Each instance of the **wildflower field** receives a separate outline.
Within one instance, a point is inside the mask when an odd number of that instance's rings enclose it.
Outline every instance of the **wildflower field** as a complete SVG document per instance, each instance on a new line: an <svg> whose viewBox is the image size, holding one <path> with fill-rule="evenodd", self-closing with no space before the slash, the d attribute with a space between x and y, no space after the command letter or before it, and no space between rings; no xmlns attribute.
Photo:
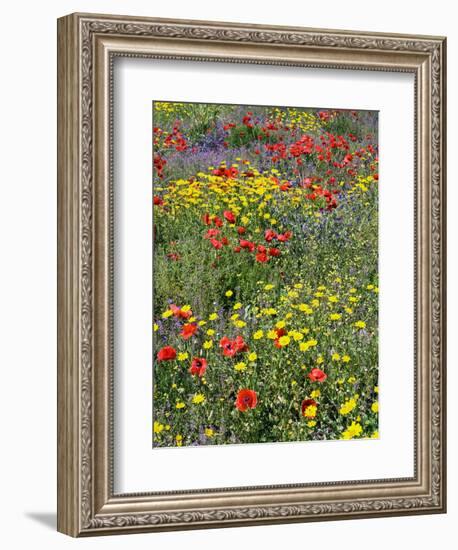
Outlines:
<svg viewBox="0 0 458 550"><path fill-rule="evenodd" d="M153 107L153 403L153 447L371 438L378 436L378 113L370 111L154 102Z"/></svg>

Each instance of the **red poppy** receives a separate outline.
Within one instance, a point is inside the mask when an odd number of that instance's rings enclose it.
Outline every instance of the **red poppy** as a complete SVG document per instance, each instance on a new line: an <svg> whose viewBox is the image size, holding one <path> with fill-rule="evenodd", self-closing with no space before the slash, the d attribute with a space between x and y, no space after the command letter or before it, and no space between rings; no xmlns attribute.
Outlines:
<svg viewBox="0 0 458 550"><path fill-rule="evenodd" d="M267 229L265 232L264 237L265 235L265 240L268 242L270 242L277 237L277 234L271 229Z"/></svg>
<svg viewBox="0 0 458 550"><path fill-rule="evenodd" d="M229 338L225 336L220 341L220 346L223 351L223 355L227 357L233 357L236 353L241 352L247 351L248 347L241 336L237 336L234 340L230 340Z"/></svg>
<svg viewBox="0 0 458 550"><path fill-rule="evenodd" d="M292 234L292 232L291 231L287 231L286 233L280 234L277 235L277 239L281 242L285 242L289 240L291 238Z"/></svg>
<svg viewBox="0 0 458 550"><path fill-rule="evenodd" d="M227 337L225 335L220 341L220 347L221 347L223 351L223 355L227 357L231 357L235 355L237 352L237 348L236 344Z"/></svg>
<svg viewBox="0 0 458 550"><path fill-rule="evenodd" d="M223 237L221 240L222 245L226 246L230 243L229 242L227 237Z"/></svg>
<svg viewBox="0 0 458 550"><path fill-rule="evenodd" d="M203 221L205 225L210 225L212 220L211 219L210 215L207 213L205 213L202 218Z"/></svg>
<svg viewBox="0 0 458 550"><path fill-rule="evenodd" d="M204 358L193 358L191 365L189 369L190 374L194 375L198 375L199 377L203 376L207 368L207 360Z"/></svg>
<svg viewBox="0 0 458 550"><path fill-rule="evenodd" d="M317 381L318 382L323 382L326 380L327 376L321 369L317 368L313 368L309 374L308 373L308 378L313 382Z"/></svg>
<svg viewBox="0 0 458 550"><path fill-rule="evenodd" d="M257 251L261 253L265 253L266 251L266 247L260 244L257 247Z"/></svg>
<svg viewBox="0 0 458 550"><path fill-rule="evenodd" d="M224 211L223 214L224 217L229 223L234 224L236 220L235 214L232 212L228 210Z"/></svg>
<svg viewBox="0 0 458 550"><path fill-rule="evenodd" d="M176 318L187 319L192 316L192 311L190 310L184 311L180 308L174 304L170 304L170 309L172 310L173 314Z"/></svg>
<svg viewBox="0 0 458 550"><path fill-rule="evenodd" d="M278 339L279 338L287 334L287 330L284 328L276 328L275 331Z"/></svg>
<svg viewBox="0 0 458 550"><path fill-rule="evenodd" d="M266 253L262 252L255 255L256 261L257 261L261 263L266 263L269 259L269 258Z"/></svg>
<svg viewBox="0 0 458 550"><path fill-rule="evenodd" d="M235 246L233 249L233 250L235 253L239 253L241 251L241 247L239 246Z"/></svg>
<svg viewBox="0 0 458 550"><path fill-rule="evenodd" d="M247 345L244 341L243 337L239 335L234 340L238 352L244 352L248 350L248 346Z"/></svg>
<svg viewBox="0 0 458 550"><path fill-rule="evenodd" d="M292 184L289 182L285 182L280 186L280 190L285 191L286 191L292 187Z"/></svg>
<svg viewBox="0 0 458 550"><path fill-rule="evenodd" d="M242 122L245 125L250 128L254 127L253 126L253 124L251 122L251 116L247 114L247 115L243 117Z"/></svg>
<svg viewBox="0 0 458 550"><path fill-rule="evenodd" d="M253 252L255 248L255 244L253 242L241 239L239 241L241 248L247 249L251 252Z"/></svg>
<svg viewBox="0 0 458 550"><path fill-rule="evenodd" d="M242 389L238 392L235 404L236 408L241 412L245 412L248 408L253 409L257 406L257 394L254 390L248 389Z"/></svg>
<svg viewBox="0 0 458 550"><path fill-rule="evenodd" d="M205 239L208 239L216 237L220 232L220 230L213 228L209 228L211 229L208 229L204 236Z"/></svg>
<svg viewBox="0 0 458 550"><path fill-rule="evenodd" d="M277 248L270 248L268 252L269 255L273 257L277 257L281 255L281 251Z"/></svg>
<svg viewBox="0 0 458 550"><path fill-rule="evenodd" d="M167 161L159 155L155 155L153 160L154 166L160 179L163 179L164 175L163 172L164 168L167 163Z"/></svg>
<svg viewBox="0 0 458 550"><path fill-rule="evenodd" d="M184 339L188 339L196 333L198 329L198 325L190 323L192 324L186 324L184 325L180 334L183 338Z"/></svg>
<svg viewBox="0 0 458 550"><path fill-rule="evenodd" d="M246 228L241 226L237 228L237 231L239 235L241 235L245 233L246 232Z"/></svg>
<svg viewBox="0 0 458 550"><path fill-rule="evenodd" d="M153 201L154 205L163 205L164 203L163 199L160 197L156 195L153 197Z"/></svg>
<svg viewBox="0 0 458 550"><path fill-rule="evenodd" d="M160 350L159 351L157 355L157 360L160 361L174 360L176 357L176 351L173 347L169 346L165 346Z"/></svg>
<svg viewBox="0 0 458 550"><path fill-rule="evenodd" d="M211 238L210 241L211 245L216 249L221 249L223 245L222 242L218 241L217 239Z"/></svg>
<svg viewBox="0 0 458 550"><path fill-rule="evenodd" d="M311 415L311 414L307 412L308 407L312 406L316 407L317 406L317 402L313 399L306 399L302 401L301 408L302 415L308 418L314 418L316 414Z"/></svg>
<svg viewBox="0 0 458 550"><path fill-rule="evenodd" d="M181 257L180 256L178 253L171 253L167 254L167 256L170 260L176 261L179 261Z"/></svg>
<svg viewBox="0 0 458 550"><path fill-rule="evenodd" d="M213 219L213 221L214 225L218 227L222 227L223 226L223 222L219 217L215 216Z"/></svg>

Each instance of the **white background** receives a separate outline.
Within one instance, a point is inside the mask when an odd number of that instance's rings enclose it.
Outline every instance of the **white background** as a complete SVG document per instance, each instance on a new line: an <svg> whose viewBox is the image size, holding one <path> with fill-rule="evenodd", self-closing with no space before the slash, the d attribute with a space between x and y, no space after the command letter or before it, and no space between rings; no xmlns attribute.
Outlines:
<svg viewBox="0 0 458 550"><path fill-rule="evenodd" d="M450 162L448 195L449 213L449 357L448 387L450 396L448 445L449 453L449 514L441 515L215 530L99 538L75 541L55 532L56 408L56 244L56 115L56 77L55 18L74 11L87 11L306 26L449 35L448 96L454 98L458 93L458 45L452 3L446 0L406 2L388 0L375 4L360 0L347 3L330 0L325 5L284 0L280 3L236 0L229 3L179 0L169 3L132 0L128 3L114 0L28 2L18 1L3 8L1 42L2 61L1 112L1 222L2 265L0 272L1 342L2 389L0 402L2 431L1 488L2 545L8 548L34 548L59 549L74 546L89 548L151 548L154 544L162 550L182 547L203 549L217 546L222 549L244 546L274 549L280 546L311 546L324 548L381 549L406 545L415 549L452 548L458 516L457 475L454 465L458 458L457 401L454 396L458 375L454 366L457 350L455 334L458 328L455 314L457 267L457 217L452 210L458 199L454 163ZM449 101L449 158L458 147L456 102Z"/></svg>
<svg viewBox="0 0 458 550"><path fill-rule="evenodd" d="M303 483L322 481L413 477L413 193L414 79L412 74L275 67L233 64L176 62L123 58L115 61L114 90L115 226L115 259L116 263L115 320L115 492L130 492ZM281 98L282 105L320 107L358 108L379 111L379 142L381 151L379 204L380 208L379 254L380 270L380 351L379 355L380 419L380 439L375 440L191 447L151 450L151 399L152 375L151 360L152 338L152 266L151 150L148 146L152 133L151 98L166 100L228 102L272 105ZM197 461L200 465L192 474L181 465ZM320 464L321 468L304 468L304 463ZM277 468L278 464L288 464L288 468Z"/></svg>

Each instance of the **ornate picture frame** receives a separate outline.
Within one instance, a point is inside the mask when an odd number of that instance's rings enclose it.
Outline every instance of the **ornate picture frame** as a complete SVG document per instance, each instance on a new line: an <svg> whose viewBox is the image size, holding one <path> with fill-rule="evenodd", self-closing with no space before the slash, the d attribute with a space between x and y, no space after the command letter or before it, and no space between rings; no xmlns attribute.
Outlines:
<svg viewBox="0 0 458 550"><path fill-rule="evenodd" d="M445 360L445 104L446 41L444 37L396 35L346 31L89 14L74 14L58 19L58 531L73 536L81 536L342 519L446 512ZM143 493L115 494L113 488L113 228L116 223L112 209L113 173L112 117L113 111L113 60L117 57L135 57L379 71L408 72L415 77L415 276L415 393L414 476L410 478L331 482Z"/></svg>

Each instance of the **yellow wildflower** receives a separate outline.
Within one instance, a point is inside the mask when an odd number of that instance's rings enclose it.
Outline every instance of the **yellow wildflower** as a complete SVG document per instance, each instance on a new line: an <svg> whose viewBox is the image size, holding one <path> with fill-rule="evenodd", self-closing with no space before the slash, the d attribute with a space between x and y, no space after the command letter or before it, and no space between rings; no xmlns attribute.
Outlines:
<svg viewBox="0 0 458 550"><path fill-rule="evenodd" d="M158 433L157 434L162 432L164 428L164 425L157 421L155 421L154 424L153 429L154 433Z"/></svg>
<svg viewBox="0 0 458 550"><path fill-rule="evenodd" d="M239 362L233 366L236 371L242 371L246 370L247 366L248 365L244 362Z"/></svg>
<svg viewBox="0 0 458 550"><path fill-rule="evenodd" d="M303 417L304 416L307 418L313 418L316 416L317 412L317 406L315 405L310 405L306 407L303 413Z"/></svg>
<svg viewBox="0 0 458 550"><path fill-rule="evenodd" d="M348 440L351 439L356 436L360 435L362 432L362 427L360 424L353 421L342 434L342 439Z"/></svg>
<svg viewBox="0 0 458 550"><path fill-rule="evenodd" d="M288 345L290 342L290 337L286 335L285 336L281 336L278 341L279 341L279 343L282 347Z"/></svg>
<svg viewBox="0 0 458 550"><path fill-rule="evenodd" d="M346 415L348 414L356 407L357 403L356 399L353 397L354 398L347 399L344 404L340 407L339 412L342 415Z"/></svg>
<svg viewBox="0 0 458 550"><path fill-rule="evenodd" d="M313 309L308 305L304 303L300 303L298 307L299 310L304 313L309 314L313 313Z"/></svg>
<svg viewBox="0 0 458 550"><path fill-rule="evenodd" d="M205 400L205 396L202 394L195 394L193 397L192 402L195 404L200 404L204 402Z"/></svg>

